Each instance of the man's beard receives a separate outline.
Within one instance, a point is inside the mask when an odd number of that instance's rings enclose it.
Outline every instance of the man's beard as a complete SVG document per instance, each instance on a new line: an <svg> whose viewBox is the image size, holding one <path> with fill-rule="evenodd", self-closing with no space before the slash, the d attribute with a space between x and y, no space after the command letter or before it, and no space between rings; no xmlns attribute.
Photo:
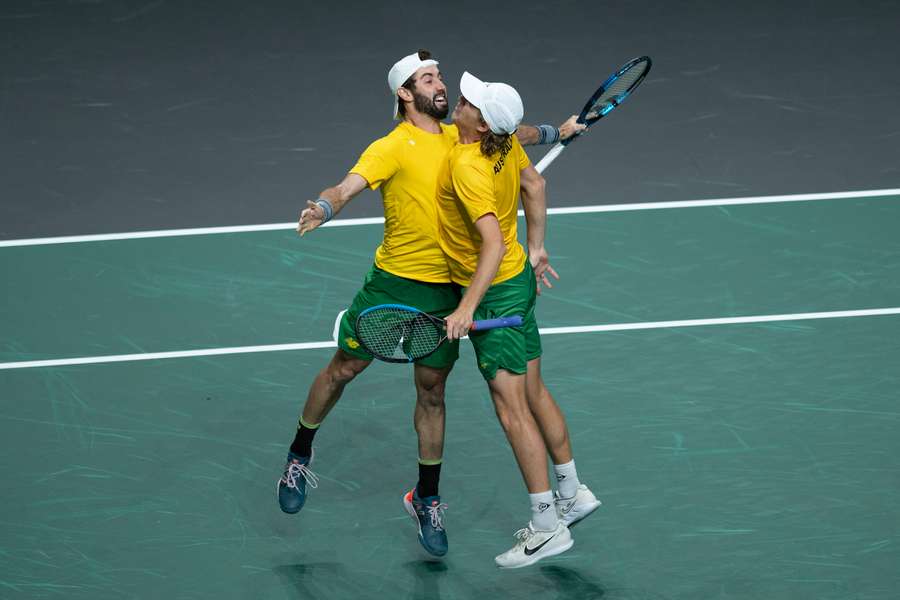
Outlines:
<svg viewBox="0 0 900 600"><path fill-rule="evenodd" d="M446 118L449 113L449 102L445 102L445 106L440 109L435 105L433 97L429 99L426 95L421 95L413 91L414 101L414 105L417 111L428 115L439 120Z"/></svg>

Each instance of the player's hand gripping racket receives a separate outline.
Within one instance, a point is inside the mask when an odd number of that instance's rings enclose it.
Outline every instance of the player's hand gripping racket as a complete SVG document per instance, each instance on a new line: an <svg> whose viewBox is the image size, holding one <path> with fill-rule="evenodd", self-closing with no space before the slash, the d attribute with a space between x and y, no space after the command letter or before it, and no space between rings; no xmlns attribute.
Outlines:
<svg viewBox="0 0 900 600"><path fill-rule="evenodd" d="M586 128L583 132L557 143L539 162L535 167L538 172L542 173L562 152L567 146L585 132L595 123L608 114L625 100L643 80L649 71L652 63L651 59L645 55L630 61L609 77L590 98L584 106L576 122L585 124Z"/></svg>
<svg viewBox="0 0 900 600"><path fill-rule="evenodd" d="M363 347L377 358L387 362L408 363L432 354L447 339L444 320L408 306L396 304L385 304L368 308L360 313L355 324L356 335ZM519 315L486 320L474 321L470 330L479 331L502 327L513 327L522 325L523 319Z"/></svg>

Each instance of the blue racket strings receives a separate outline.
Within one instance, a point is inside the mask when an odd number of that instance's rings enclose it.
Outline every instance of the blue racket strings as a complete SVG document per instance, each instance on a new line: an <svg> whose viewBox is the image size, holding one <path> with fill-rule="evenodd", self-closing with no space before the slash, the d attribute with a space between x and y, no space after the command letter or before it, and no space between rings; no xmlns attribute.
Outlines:
<svg viewBox="0 0 900 600"><path fill-rule="evenodd" d="M604 115L618 105L642 79L650 67L651 62L647 59L634 62L629 67L618 73L616 77L606 83L604 91L595 101L589 113L585 116L585 120L592 120Z"/></svg>

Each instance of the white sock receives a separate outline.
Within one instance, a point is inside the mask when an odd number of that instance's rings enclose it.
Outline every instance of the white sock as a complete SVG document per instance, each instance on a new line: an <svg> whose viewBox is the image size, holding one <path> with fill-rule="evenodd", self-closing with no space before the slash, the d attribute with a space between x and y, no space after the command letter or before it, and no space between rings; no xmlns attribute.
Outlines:
<svg viewBox="0 0 900 600"><path fill-rule="evenodd" d="M575 496L578 489L579 483L574 459L564 464L554 465L554 470L557 478L559 495L562 498L570 498Z"/></svg>
<svg viewBox="0 0 900 600"><path fill-rule="evenodd" d="M558 518L555 507L552 491L549 490L544 492L533 494L529 494L532 512L531 522L534 529L541 531L551 531L556 528Z"/></svg>

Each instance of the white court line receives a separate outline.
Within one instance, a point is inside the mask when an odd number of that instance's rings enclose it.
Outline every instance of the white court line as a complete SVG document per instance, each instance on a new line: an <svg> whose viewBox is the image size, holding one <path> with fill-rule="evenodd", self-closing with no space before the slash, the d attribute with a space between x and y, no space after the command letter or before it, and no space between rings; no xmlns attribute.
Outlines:
<svg viewBox="0 0 900 600"><path fill-rule="evenodd" d="M585 326L546 328L540 329L542 335L632 330L684 327L711 325L756 323L769 322L807 320L888 315L900 314L900 307L889 308L823 312L784 314L687 320L682 320Z"/></svg>
<svg viewBox="0 0 900 600"><path fill-rule="evenodd" d="M539 330L542 335L548 335L684 327L712 325L737 324L872 316L893 315L900 314L900 307L888 308L787 314L667 321L567 327L545 328ZM199 350L90 357L0 363L0 370L107 363L235 354L311 349L336 347L336 342L332 340L319 342L206 349Z"/></svg>
<svg viewBox="0 0 900 600"><path fill-rule="evenodd" d="M22 369L27 368L95 364L193 357L267 352L336 347L336 342L332 341L236 347L180 351L87 357L46 360L0 363L0 370L7 369Z"/></svg>
<svg viewBox="0 0 900 600"><path fill-rule="evenodd" d="M785 195L699 200L571 207L549 208L548 214L570 214L683 208L810 201L863 198L900 195L900 189L873 190ZM0 247L10 247L134 239L263 231L278 230L287 230L296 228L296 222L285 223L178 229L102 234L6 240L0 240ZM385 222L381 216L372 218L337 219L326 224L322 227L334 227L377 224ZM520 209L519 216L524 213Z"/></svg>

